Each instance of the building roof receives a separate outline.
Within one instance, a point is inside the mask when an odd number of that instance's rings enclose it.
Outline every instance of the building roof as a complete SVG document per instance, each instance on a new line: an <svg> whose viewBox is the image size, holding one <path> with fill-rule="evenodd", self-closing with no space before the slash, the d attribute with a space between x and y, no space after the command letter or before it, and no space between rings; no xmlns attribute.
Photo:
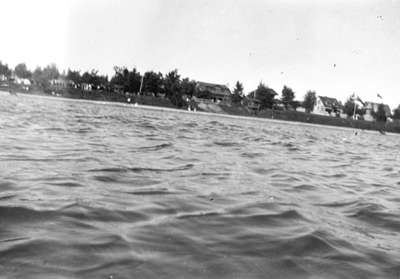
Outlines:
<svg viewBox="0 0 400 279"><path fill-rule="evenodd" d="M206 92L206 91L216 96L221 97L230 96L231 94L231 92L229 88L225 85L216 84L204 82L197 82L196 85L197 90L201 92Z"/></svg>
<svg viewBox="0 0 400 279"><path fill-rule="evenodd" d="M324 96L318 96L325 107L330 108L341 108L343 107L341 103L335 98L328 97Z"/></svg>

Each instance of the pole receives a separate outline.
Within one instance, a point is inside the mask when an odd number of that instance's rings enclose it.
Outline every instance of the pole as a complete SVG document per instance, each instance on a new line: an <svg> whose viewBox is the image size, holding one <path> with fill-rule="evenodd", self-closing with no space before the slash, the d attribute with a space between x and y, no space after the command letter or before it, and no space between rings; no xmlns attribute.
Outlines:
<svg viewBox="0 0 400 279"><path fill-rule="evenodd" d="M356 107L356 103L354 99L355 97L355 93L353 93L354 98L353 96L354 108L353 115L353 119L355 119Z"/></svg>
<svg viewBox="0 0 400 279"><path fill-rule="evenodd" d="M144 76L142 76L140 85L139 94L140 96L141 94L142 89L144 78Z"/></svg>

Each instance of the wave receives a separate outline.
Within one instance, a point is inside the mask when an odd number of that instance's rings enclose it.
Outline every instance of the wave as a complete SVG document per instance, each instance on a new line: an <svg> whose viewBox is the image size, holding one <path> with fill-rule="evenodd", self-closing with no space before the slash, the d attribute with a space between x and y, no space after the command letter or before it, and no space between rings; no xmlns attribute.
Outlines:
<svg viewBox="0 0 400 279"><path fill-rule="evenodd" d="M31 222L37 222L41 220L49 220L54 218L57 216L56 212L49 210L36 210L31 208L18 206L15 207L11 206L0 206L0 220L6 224L12 223Z"/></svg>
<svg viewBox="0 0 400 279"><path fill-rule="evenodd" d="M172 172L189 170L193 168L195 166L192 164L186 164L186 165L178 167L172 168L157 168L137 167L128 168L130 167L125 167L117 168L119 167L113 168L107 168L91 169L87 171L91 172L102 172L119 173L132 172L136 173L147 172L154 172L158 173L165 172Z"/></svg>
<svg viewBox="0 0 400 279"><path fill-rule="evenodd" d="M346 216L353 218L369 224L377 228L382 228L391 230L397 232L400 230L400 217L398 213L392 213L388 212L378 211L376 206L372 205L371 206L367 206L351 210L353 211Z"/></svg>
<svg viewBox="0 0 400 279"><path fill-rule="evenodd" d="M162 144L151 146L137 147L130 150L132 153L132 151L137 152L157 151L167 148L171 147L174 145L171 143L164 143Z"/></svg>
<svg viewBox="0 0 400 279"><path fill-rule="evenodd" d="M57 212L63 216L71 217L81 222L83 221L90 222L96 221L105 222L135 222L147 220L148 218L146 214L133 211L123 210L113 210L100 207L93 207L76 203L72 203L60 208Z"/></svg>

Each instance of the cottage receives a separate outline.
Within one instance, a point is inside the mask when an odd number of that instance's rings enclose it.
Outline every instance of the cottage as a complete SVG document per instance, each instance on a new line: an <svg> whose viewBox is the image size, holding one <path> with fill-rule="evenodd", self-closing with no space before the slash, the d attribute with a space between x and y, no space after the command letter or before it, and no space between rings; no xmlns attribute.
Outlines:
<svg viewBox="0 0 400 279"><path fill-rule="evenodd" d="M313 113L316 114L322 115L326 115L330 116L333 112L337 117L342 112L343 108L342 104L336 99L334 98L323 96L318 96L314 106Z"/></svg>
<svg viewBox="0 0 400 279"><path fill-rule="evenodd" d="M377 113L379 105L380 105L379 103L371 102L365 102L364 107L365 113L363 117L365 121L374 121L374 114ZM386 117L390 117L391 115L391 111L389 106L385 104L384 103L384 108L386 116Z"/></svg>
<svg viewBox="0 0 400 279"><path fill-rule="evenodd" d="M29 79L23 78L15 77L13 81L14 81L15 84L19 85L19 86L22 90L29 91L31 86L31 81Z"/></svg>
<svg viewBox="0 0 400 279"><path fill-rule="evenodd" d="M51 88L55 90L60 90L68 88L77 88L77 86L72 80L68 80L64 78L60 78L56 79L51 79L49 83Z"/></svg>
<svg viewBox="0 0 400 279"><path fill-rule="evenodd" d="M82 83L81 86L82 90L87 91L92 91L94 86L92 84L88 83Z"/></svg>
<svg viewBox="0 0 400 279"><path fill-rule="evenodd" d="M259 111L261 107L261 103L258 99L254 98L248 98L247 103L247 107L250 111L257 112Z"/></svg>
<svg viewBox="0 0 400 279"><path fill-rule="evenodd" d="M215 102L226 101L230 101L231 97L231 92L227 86L225 85L215 84L203 82L197 82L196 85L195 89L196 95L198 98L207 99L211 99Z"/></svg>

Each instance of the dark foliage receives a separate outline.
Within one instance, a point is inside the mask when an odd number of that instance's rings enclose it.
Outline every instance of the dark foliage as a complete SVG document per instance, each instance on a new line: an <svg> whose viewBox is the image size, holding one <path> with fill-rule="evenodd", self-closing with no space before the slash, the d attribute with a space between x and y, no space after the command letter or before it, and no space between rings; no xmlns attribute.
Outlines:
<svg viewBox="0 0 400 279"><path fill-rule="evenodd" d="M10 68L9 68L7 64L2 64L1 60L0 63L0 75L3 75L7 77L10 77L12 72Z"/></svg>
<svg viewBox="0 0 400 279"><path fill-rule="evenodd" d="M115 66L114 69L115 73L110 82L111 85L118 85L123 86L124 91L127 92L134 93L138 93L140 89L141 81L142 78L139 72L134 67L131 72L125 67L119 67Z"/></svg>
<svg viewBox="0 0 400 279"><path fill-rule="evenodd" d="M379 104L378 107L377 112L375 112L372 114L376 121L381 122L386 122L387 120L387 118L384 104Z"/></svg>
<svg viewBox="0 0 400 279"><path fill-rule="evenodd" d="M180 74L179 76L178 72L176 68L175 70L171 71L165 75L164 82L164 87L166 95L170 100L172 103L178 107L181 107L185 105L185 102L182 98Z"/></svg>
<svg viewBox="0 0 400 279"><path fill-rule="evenodd" d="M316 102L316 92L311 90L307 92L304 98L303 105L305 109L306 112L308 113L312 112Z"/></svg>
<svg viewBox="0 0 400 279"><path fill-rule="evenodd" d="M397 119L400 120L400 104L393 112L393 119Z"/></svg>
<svg viewBox="0 0 400 279"><path fill-rule="evenodd" d="M25 63L21 63L15 66L14 72L17 77L27 79L31 78L32 74L27 68L26 64Z"/></svg>
<svg viewBox="0 0 400 279"><path fill-rule="evenodd" d="M159 93L164 93L163 78L163 77L162 73L156 73L152 71L149 71L144 74L142 91L145 92L150 92L155 94L156 95Z"/></svg>
<svg viewBox="0 0 400 279"><path fill-rule="evenodd" d="M81 81L81 76L80 71L75 71L68 69L66 78L69 80L73 81L76 85L80 84L82 80Z"/></svg>
<svg viewBox="0 0 400 279"><path fill-rule="evenodd" d="M348 117L352 117L354 114L354 113L362 116L363 115L365 114L365 109L364 109L356 103L352 97L349 97L345 103L343 107L343 111Z"/></svg>
<svg viewBox="0 0 400 279"><path fill-rule="evenodd" d="M284 86L282 90L282 97L281 99L283 104L286 110L287 109L290 107L293 107L293 103L294 101L295 95L294 91L290 88L286 86Z"/></svg>
<svg viewBox="0 0 400 279"><path fill-rule="evenodd" d="M277 94L274 90L266 86L261 82L260 83L255 91L255 95L254 97L259 100L261 105L261 109L268 108L273 108L275 100L274 99Z"/></svg>
<svg viewBox="0 0 400 279"><path fill-rule="evenodd" d="M195 95L196 87L196 82L192 80L189 80L189 78L183 78L181 82L181 94L186 96L191 97Z"/></svg>
<svg viewBox="0 0 400 279"><path fill-rule="evenodd" d="M233 91L232 98L232 102L237 104L241 102L243 98L244 92L243 93L244 89L242 83L241 84L238 80L235 85L235 87Z"/></svg>

